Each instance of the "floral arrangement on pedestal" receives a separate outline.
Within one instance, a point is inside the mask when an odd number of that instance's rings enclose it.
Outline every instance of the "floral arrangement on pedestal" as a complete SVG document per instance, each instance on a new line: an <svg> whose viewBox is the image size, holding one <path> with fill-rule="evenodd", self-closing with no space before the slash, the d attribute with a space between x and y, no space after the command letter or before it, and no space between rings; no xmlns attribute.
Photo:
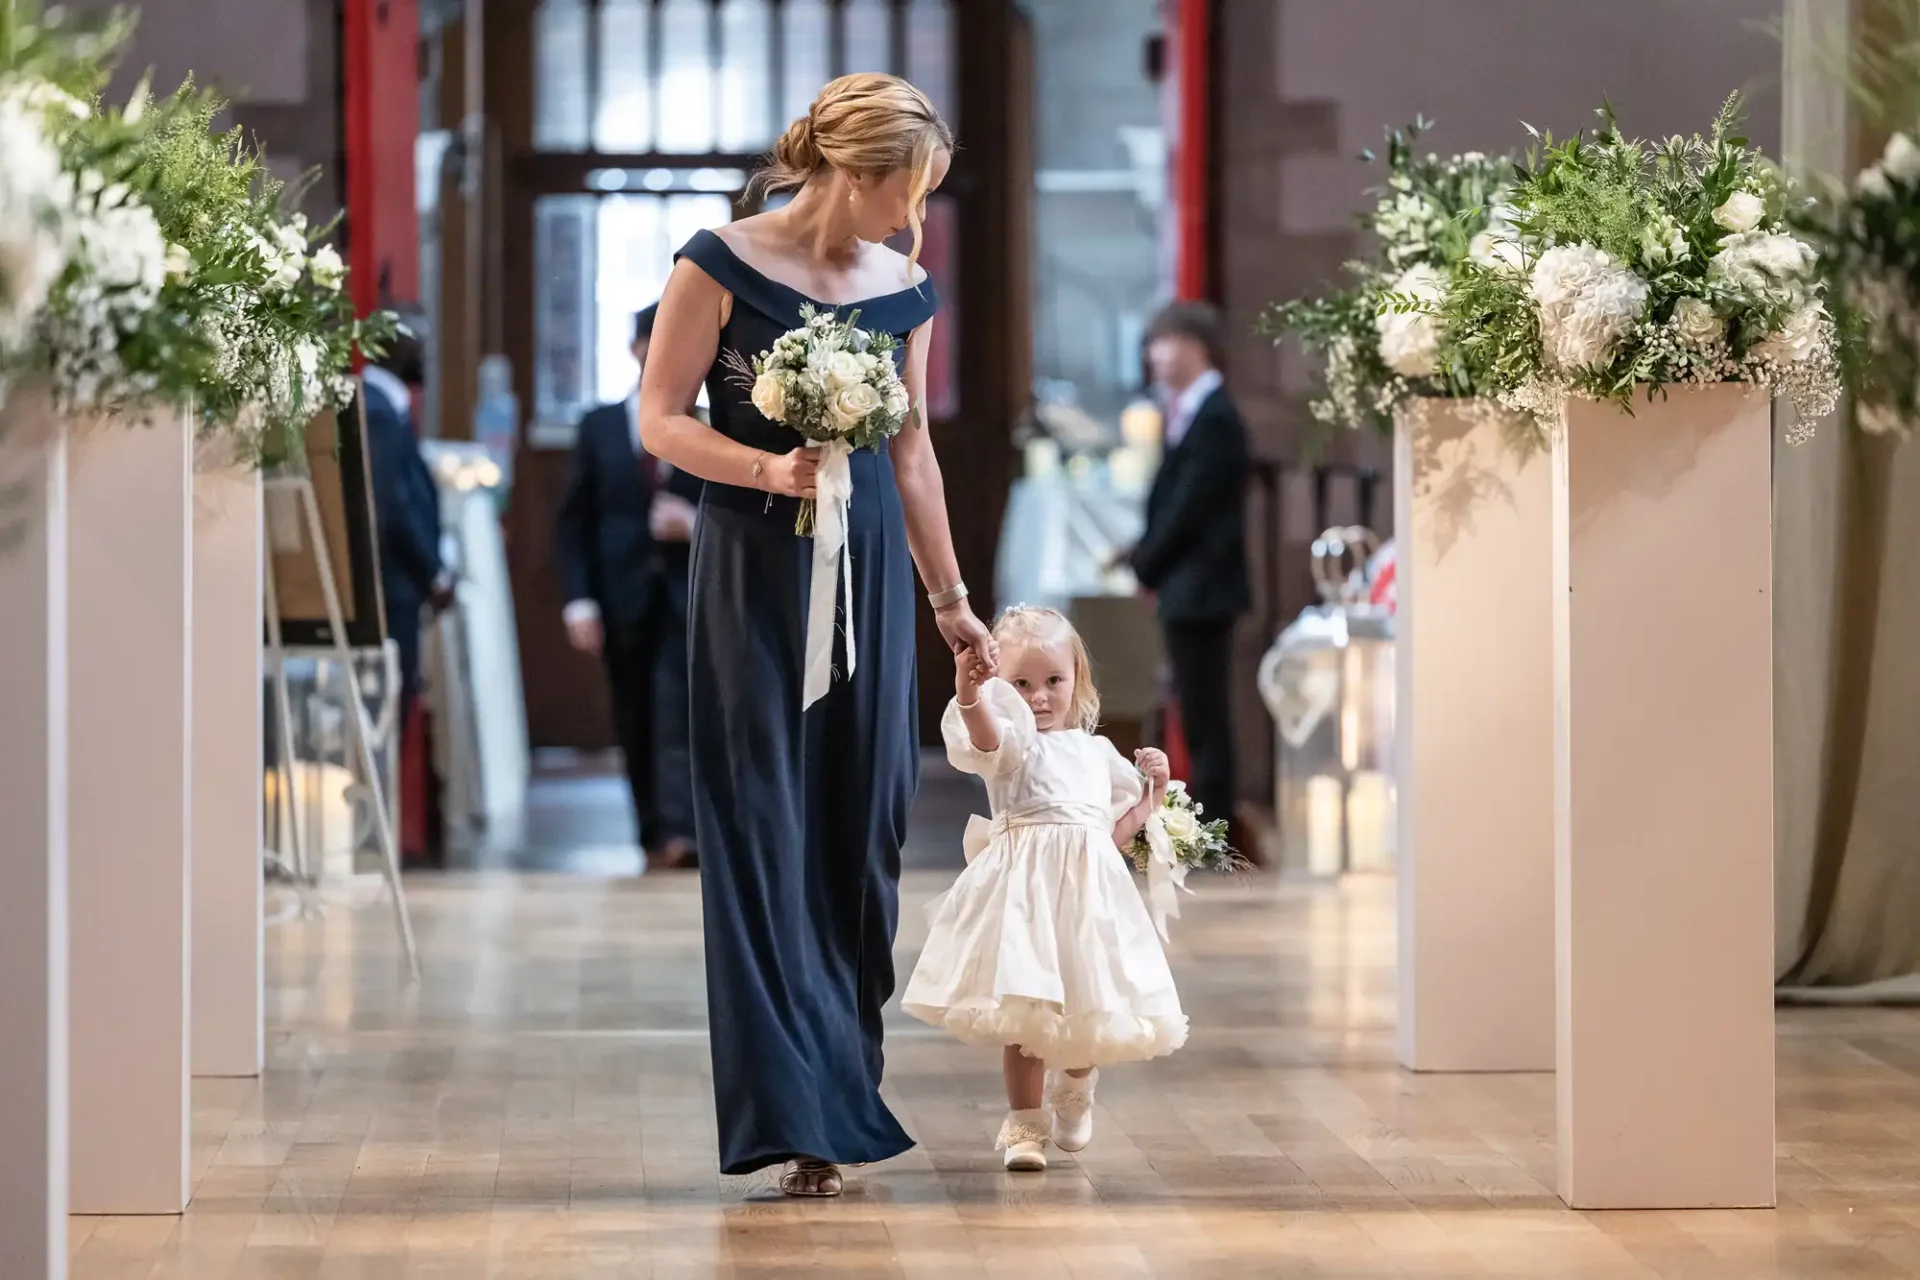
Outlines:
<svg viewBox="0 0 1920 1280"><path fill-rule="evenodd" d="M1824 303L1814 248L1788 229L1790 194L1785 178L1740 136L1738 95L1725 103L1708 136L1674 137L1655 144L1626 138L1606 110L1598 135L1558 142L1541 133L1511 192L1513 252L1497 261L1469 260L1456 270L1442 298L1400 289L1390 301L1392 310L1437 319L1474 386L1550 427L1568 395L1615 402L1630 411L1636 394L1677 384L1743 382L1766 387L1791 399L1801 423L1790 438L1803 438L1837 403L1840 387L1838 330Z"/></svg>
<svg viewBox="0 0 1920 1280"><path fill-rule="evenodd" d="M1855 423L1868 433L1907 436L1920 413L1920 143L1907 133L1894 132L1881 159L1860 173L1851 188L1809 211L1798 226L1818 250L1833 309L1852 339L1844 349L1845 380L1853 396Z"/></svg>
<svg viewBox="0 0 1920 1280"><path fill-rule="evenodd" d="M1347 286L1275 305L1261 318L1260 332L1276 339L1291 336L1324 361L1324 390L1308 407L1314 418L1329 428L1372 428L1390 435L1397 407L1421 396L1466 397L1477 394L1470 365L1459 359L1437 312L1387 306L1393 296L1438 301L1463 262L1496 263L1516 256L1501 202L1512 175L1512 159L1471 152L1447 158L1417 152L1417 141L1431 126L1423 119L1387 134L1385 187L1375 192L1375 208L1359 217L1358 225L1375 239L1373 254L1346 264Z"/></svg>
<svg viewBox="0 0 1920 1280"><path fill-rule="evenodd" d="M192 402L201 432L230 436L243 456L280 455L318 411L344 406L352 392L345 373L355 346L376 350L392 327L384 314L357 322L344 292L345 266L332 247L313 247L303 218L285 213L285 190L266 175L257 149L237 131L216 135L210 125L225 104L189 85L157 102L143 84L123 107L106 104L98 96L131 25L119 15L91 27L54 9L40 19L18 0L0 5L0 228L0 397L10 381L43 379L62 411L139 417L153 405Z"/></svg>

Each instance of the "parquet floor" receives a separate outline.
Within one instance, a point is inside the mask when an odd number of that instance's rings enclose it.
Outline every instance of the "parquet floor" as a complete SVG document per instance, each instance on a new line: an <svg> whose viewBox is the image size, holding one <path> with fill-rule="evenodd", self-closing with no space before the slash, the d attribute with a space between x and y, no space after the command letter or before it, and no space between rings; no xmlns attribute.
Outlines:
<svg viewBox="0 0 1920 1280"><path fill-rule="evenodd" d="M195 1086L195 1202L183 1219L74 1219L71 1238L74 1280L551 1280L608 1277L1067 1277L1178 1276L1871 1277L1920 1275L1920 1013L1790 1009L1780 1018L1780 1209L1775 1212L1578 1214L1552 1195L1552 1078L1544 1076L1410 1077L1392 1065L1392 891L1386 880L1320 887L1260 880L1206 888L1177 926L1175 963L1196 1031L1173 1059L1106 1074L1094 1146L1037 1177L1003 1175L990 1146L1001 1109L996 1058L900 1020L889 1043L889 1093L921 1147L894 1162L855 1172L838 1203L772 1199L770 1179L719 1179L713 1152L695 880L665 873L636 881L479 874L414 883L427 977L416 990L403 986L387 917L377 906L272 934L270 1068L262 1081L201 1081ZM920 943L921 904L948 876L917 872L909 879L900 957L909 964Z"/></svg>

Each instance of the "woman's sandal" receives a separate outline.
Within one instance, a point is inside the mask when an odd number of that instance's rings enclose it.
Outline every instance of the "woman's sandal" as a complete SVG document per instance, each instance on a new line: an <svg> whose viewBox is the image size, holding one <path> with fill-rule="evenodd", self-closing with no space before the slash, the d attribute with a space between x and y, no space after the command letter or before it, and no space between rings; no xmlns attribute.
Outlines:
<svg viewBox="0 0 1920 1280"><path fill-rule="evenodd" d="M789 1161L780 1179L779 1187L783 1195L800 1198L832 1198L843 1194L843 1180L839 1168L831 1162L809 1159L797 1159Z"/></svg>

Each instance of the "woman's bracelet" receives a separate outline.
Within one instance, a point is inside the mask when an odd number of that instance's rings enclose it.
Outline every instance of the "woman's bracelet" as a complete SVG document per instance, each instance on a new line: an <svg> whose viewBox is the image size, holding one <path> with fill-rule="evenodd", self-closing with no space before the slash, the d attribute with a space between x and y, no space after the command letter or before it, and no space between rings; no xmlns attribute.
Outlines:
<svg viewBox="0 0 1920 1280"><path fill-rule="evenodd" d="M969 590L963 581L945 590L931 593L927 596L928 602L936 611L956 604L968 597Z"/></svg>

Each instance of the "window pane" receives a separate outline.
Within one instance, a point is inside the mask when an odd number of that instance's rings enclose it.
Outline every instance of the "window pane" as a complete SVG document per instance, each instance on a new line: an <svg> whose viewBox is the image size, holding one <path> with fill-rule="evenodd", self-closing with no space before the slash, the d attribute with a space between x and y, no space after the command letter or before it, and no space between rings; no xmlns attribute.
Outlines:
<svg viewBox="0 0 1920 1280"><path fill-rule="evenodd" d="M928 95L941 115L951 124L956 120L956 106L952 94L952 35L948 0L913 0L907 14L907 78Z"/></svg>
<svg viewBox="0 0 1920 1280"><path fill-rule="evenodd" d="M595 116L595 148L603 152L645 152L653 143L653 102L651 92L651 5L644 0L604 0L599 10L598 83L599 100Z"/></svg>
<svg viewBox="0 0 1920 1280"><path fill-rule="evenodd" d="M596 198L588 196L549 196L536 203L535 288L535 426L568 426L595 402L594 363L594 266L596 251L594 219Z"/></svg>
<svg viewBox="0 0 1920 1280"><path fill-rule="evenodd" d="M588 147L589 104L586 71L590 45L588 12L580 0L545 0L535 18L535 106L534 141L537 148L576 152Z"/></svg>
<svg viewBox="0 0 1920 1280"><path fill-rule="evenodd" d="M663 152L696 153L712 150L715 142L715 93L711 33L711 9L706 0L664 0L659 9L661 53L660 63L658 148Z"/></svg>
<svg viewBox="0 0 1920 1280"><path fill-rule="evenodd" d="M600 201L596 298L597 320L597 401L611 402L623 399L633 390L639 372L630 354L633 313L658 301L672 267L672 254L699 230L723 225L731 219L731 198L725 194L611 196Z"/></svg>
<svg viewBox="0 0 1920 1280"><path fill-rule="evenodd" d="M782 81L785 123L806 115L819 91L831 78L828 10L824 0L788 0L783 7L785 58Z"/></svg>
<svg viewBox="0 0 1920 1280"><path fill-rule="evenodd" d="M775 121L771 87L772 67L771 14L766 0L725 0L720 9L721 69L719 89L720 135L718 149L731 152L758 152L769 148L777 130L784 130L786 119Z"/></svg>
<svg viewBox="0 0 1920 1280"><path fill-rule="evenodd" d="M871 72L890 73L894 70L892 63L892 6L885 0L847 0L842 9L844 61L843 73Z"/></svg>

